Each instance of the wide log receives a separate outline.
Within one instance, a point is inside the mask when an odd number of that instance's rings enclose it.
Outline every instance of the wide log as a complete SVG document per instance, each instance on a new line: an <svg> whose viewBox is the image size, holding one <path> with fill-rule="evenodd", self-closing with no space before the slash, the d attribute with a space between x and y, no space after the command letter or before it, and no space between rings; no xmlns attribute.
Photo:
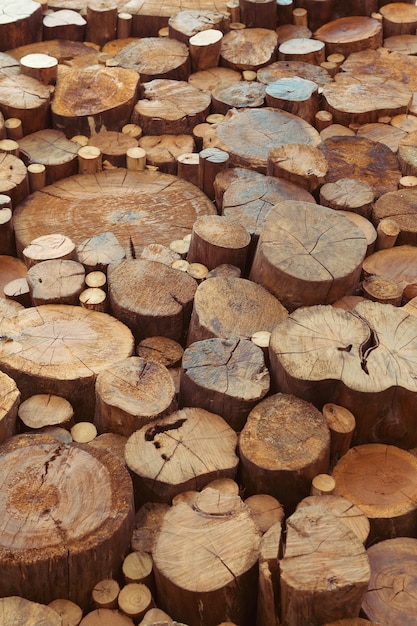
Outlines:
<svg viewBox="0 0 417 626"><path fill-rule="evenodd" d="M362 125L359 127L356 134L361 137L365 137L374 141L378 141L386 145L395 153L397 153L401 141L407 136L407 132L400 127L400 123L398 121L398 126L391 124L376 122ZM393 118L411 117L404 114L401 114Z"/></svg>
<svg viewBox="0 0 417 626"><path fill-rule="evenodd" d="M141 83L147 82L156 79L168 79L182 81L186 81L190 73L190 64L189 51L186 45L174 39L169 38L151 37L146 37L142 39L136 39L121 48L114 57L120 67L134 69L140 76Z"/></svg>
<svg viewBox="0 0 417 626"><path fill-rule="evenodd" d="M382 16L382 25L384 38L407 34L415 35L417 26L417 10L416 6L402 2L393 2L385 5L380 8L380 12Z"/></svg>
<svg viewBox="0 0 417 626"><path fill-rule="evenodd" d="M374 194L372 187L366 182L351 178L342 178L333 182L324 184L320 189L320 204L336 210L343 210L356 213L368 219L370 218L373 206Z"/></svg>
<svg viewBox="0 0 417 626"><path fill-rule="evenodd" d="M342 54L346 57L353 53L368 49L376 49L382 46L383 40L383 29L381 23L377 20L367 16L353 16L351 17L342 17L327 23L322 26L315 31L314 37L325 44L326 52L326 56L337 53Z"/></svg>
<svg viewBox="0 0 417 626"><path fill-rule="evenodd" d="M319 66L304 62L287 60L288 61L278 61L257 70L257 80L262 83L269 84L284 78L292 78L296 76L315 83L320 87L332 82L332 78L329 76L328 72Z"/></svg>
<svg viewBox="0 0 417 626"><path fill-rule="evenodd" d="M280 44L278 50L278 60L281 61L308 63L315 65L319 65L325 61L325 46L323 42L309 38L295 38L293 39L289 39Z"/></svg>
<svg viewBox="0 0 417 626"><path fill-rule="evenodd" d="M328 169L327 159L318 148L301 144L291 143L286 145L271 149L268 154L267 169L267 175L282 178L292 183L301 187L311 193L315 192L323 185Z"/></svg>
<svg viewBox="0 0 417 626"><path fill-rule="evenodd" d="M257 82L239 81L235 81L231 83L220 85L212 91L212 109L214 113L222 114L226 114L229 109L234 108L238 109L251 107L252 108L263 106L265 99L265 86Z"/></svg>
<svg viewBox="0 0 417 626"><path fill-rule="evenodd" d="M160 136L147 135L139 139L138 145L146 151L146 162L151 165L156 166L158 170L170 174L177 175L177 163L180 156L189 153L193 154L195 144L192 136L188 134L181 134L177 135L158 135Z"/></svg>
<svg viewBox="0 0 417 626"><path fill-rule="evenodd" d="M38 262L30 268L25 276L28 283L32 306L38 306L46 304L58 304L77 305L79 297L85 286L85 271L83 265L75 261L66 259L56 259Z"/></svg>
<svg viewBox="0 0 417 626"><path fill-rule="evenodd" d="M18 408L18 416L23 426L23 430L34 430L43 429L49 426L59 426L69 431L74 424L74 411L69 401L62 397L50 394L36 394L31 396L21 403Z"/></svg>
<svg viewBox="0 0 417 626"><path fill-rule="evenodd" d="M415 56L397 52L391 52L387 49L379 47L376 51L370 49L352 53L343 63L341 67L342 72L354 77L361 74L369 76L381 77L387 80L394 80L402 83L414 92L417 82L415 72L417 64L417 59Z"/></svg>
<svg viewBox="0 0 417 626"><path fill-rule="evenodd" d="M13 210L18 204L28 196L29 192L29 183L27 169L23 161L19 158L11 154L0 152L0 193L3 197L5 195L10 197Z"/></svg>
<svg viewBox="0 0 417 626"><path fill-rule="evenodd" d="M278 37L276 33L268 28L244 28L240 30L230 30L223 38L220 53L220 65L235 70L256 70L277 60Z"/></svg>

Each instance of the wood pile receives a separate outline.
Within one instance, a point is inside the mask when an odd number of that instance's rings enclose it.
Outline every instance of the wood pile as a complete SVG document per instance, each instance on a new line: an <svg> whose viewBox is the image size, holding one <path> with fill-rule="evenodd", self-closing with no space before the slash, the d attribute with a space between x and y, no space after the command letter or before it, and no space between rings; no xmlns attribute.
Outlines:
<svg viewBox="0 0 417 626"><path fill-rule="evenodd" d="M417 606L417 9L414 2L311 0L215 0L199 3L145 0L0 0L0 624L6 626L280 626L387 626L416 624Z"/></svg>

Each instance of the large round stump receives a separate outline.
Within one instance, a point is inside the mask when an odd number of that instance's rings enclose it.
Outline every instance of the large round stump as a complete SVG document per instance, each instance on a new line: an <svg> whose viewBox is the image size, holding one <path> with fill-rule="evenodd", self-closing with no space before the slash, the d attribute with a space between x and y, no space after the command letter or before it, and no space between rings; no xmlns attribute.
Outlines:
<svg viewBox="0 0 417 626"><path fill-rule="evenodd" d="M121 168L92 175L79 175L68 178L33 194L18 206L13 216L16 240L19 252L37 237L58 232L67 236L78 245L86 239L111 230L126 250L130 250L130 240L138 257L142 247L151 243L168 244L191 232L194 221L200 215L215 214L215 209L207 196L194 185L170 175L156 172L127 171Z"/></svg>
<svg viewBox="0 0 417 626"><path fill-rule="evenodd" d="M290 200L281 202L272 208L265 221L264 229L261 234L251 271L250 278L263 286L276 296L288 310L293 310L297 307L331 303L354 290L360 278L361 264L366 254L367 244L363 232L344 216L326 207L311 203Z"/></svg>
<svg viewBox="0 0 417 626"><path fill-rule="evenodd" d="M0 551L1 574L0 579L0 596L18 595L47 604L57 598L68 598L84 608L88 608L93 587L99 580L111 577L121 565L128 548L134 517L132 484L128 472L121 462L111 453L74 444L63 444L45 435L21 435L3 444L0 465L1 486L0 491L1 528Z"/></svg>
<svg viewBox="0 0 417 626"><path fill-rule="evenodd" d="M134 341L130 330L123 324L107 314L95 312L76 306L50 304L21 310L15 317L3 319L1 323L0 360L0 369L16 381L23 400L36 393L49 393L62 396L69 400L73 406L77 419L92 419L94 408L94 386L97 373L119 360L132 355L134 351Z"/></svg>

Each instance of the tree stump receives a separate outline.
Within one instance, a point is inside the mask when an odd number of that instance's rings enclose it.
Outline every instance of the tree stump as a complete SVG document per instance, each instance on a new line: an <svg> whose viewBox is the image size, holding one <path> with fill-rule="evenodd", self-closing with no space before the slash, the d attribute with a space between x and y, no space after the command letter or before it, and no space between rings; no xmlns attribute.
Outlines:
<svg viewBox="0 0 417 626"><path fill-rule="evenodd" d="M74 424L73 420L74 412L70 402L63 397L50 394L37 394L31 396L19 405L18 410L18 415L26 430L34 430L43 429L49 426L59 426L69 431Z"/></svg>
<svg viewBox="0 0 417 626"><path fill-rule="evenodd" d="M31 301L33 306L39 306L45 304L60 304L77 305L79 297L85 286L85 272L84 268L80 263L70 260L51 260L38 262L28 270L26 277L29 287Z"/></svg>
<svg viewBox="0 0 417 626"><path fill-rule="evenodd" d="M168 503L179 493L189 490L199 490L215 478L224 477L235 478L238 461L235 451L237 443L237 433L219 416L200 408L184 408L135 431L128 439L125 450L126 463L131 472L135 491L136 503L142 504L148 501ZM209 448L204 444L208 437L211 442Z"/></svg>
<svg viewBox="0 0 417 626"><path fill-rule="evenodd" d="M136 354L144 360L147 361L153 361L161 364L168 368L180 366L184 350L179 343L166 337L155 336L153 337L145 338L136 346Z"/></svg>
<svg viewBox="0 0 417 626"><path fill-rule="evenodd" d="M225 32L231 19L226 14L215 10L207 10L189 9L179 11L171 16L168 21L169 37L177 40L187 45L189 40L193 35L206 30L215 29Z"/></svg>
<svg viewBox="0 0 417 626"><path fill-rule="evenodd" d="M214 338L195 342L185 350L182 362L180 385L179 401L181 406L200 407L221 416L237 432L241 431L251 410L269 392L269 373L265 366L262 350L247 340Z"/></svg>
<svg viewBox="0 0 417 626"><path fill-rule="evenodd" d="M360 126L356 134L361 137L365 137L374 141L378 141L386 145L395 153L397 153L400 143L407 135L406 131L394 126L394 125L382 123L368 123Z"/></svg>
<svg viewBox="0 0 417 626"><path fill-rule="evenodd" d="M325 46L323 42L308 38L296 38L292 39L289 39L280 44L278 51L278 61L286 61L308 63L315 65L319 65L325 61Z"/></svg>
<svg viewBox="0 0 417 626"><path fill-rule="evenodd" d="M319 108L318 91L317 83L295 76L291 78L281 78L268 84L265 91L265 97L267 106L284 110L297 115L312 125Z"/></svg>
<svg viewBox="0 0 417 626"><path fill-rule="evenodd" d="M261 284L278 298L287 309L293 310L301 306L311 306L315 304L328 304L353 291L358 283L361 270L361 265L366 253L367 244L363 233L349 220L328 208L315 204L296 201L285 201L275 206L266 218L264 229L260 237L250 275L251 280ZM337 256L332 253L333 248L338 250ZM300 231L300 224L304 224L304 228Z"/></svg>
<svg viewBox="0 0 417 626"><path fill-rule="evenodd" d="M183 502L172 508L165 516L153 550L156 584L162 608L176 619L183 620L190 624L216 626L222 621L231 620L244 626L251 626L255 623L257 564L260 537L247 507L237 495L222 494L212 489L205 489L191 507ZM187 555L193 554L192 561Z"/></svg>
<svg viewBox="0 0 417 626"><path fill-rule="evenodd" d="M2 320L2 333L3 339L0 346L0 369L15 380L24 400L35 393L50 393L67 398L73 406L76 418L92 419L94 410L94 385L98 372L120 359L130 356L134 349L133 337L129 329L121 323L108 315L68 305L46 305L22 310L14 317Z"/></svg>
<svg viewBox="0 0 417 626"><path fill-rule="evenodd" d="M19 595L47 603L58 597L68 598L85 609L89 605L91 591L98 578L108 577L113 569L120 567L127 548L126 541L132 531L134 515L132 485L127 471L114 455L78 445L58 443L47 436L27 434L3 443L0 469L2 476L2 532L1 549L2 571L1 592L3 596ZM87 480L88 494L79 487ZM72 504L68 509L68 496ZM89 497L96 492L96 497Z"/></svg>
<svg viewBox="0 0 417 626"><path fill-rule="evenodd" d="M130 327L137 340L156 335L169 337L180 343L184 340L192 310L193 301L197 285L196 281L186 273L178 271L158 262L139 259L130 259L122 261L113 267L108 277L111 308L115 316Z"/></svg>
<svg viewBox="0 0 417 626"><path fill-rule="evenodd" d="M43 40L64 40L82 42L84 41L87 22L83 16L75 10L63 9L44 15L43 20L43 31L42 29Z"/></svg>
<svg viewBox="0 0 417 626"><path fill-rule="evenodd" d="M368 620L375 620L375 623L400 623L406 626L411 626L415 618L416 603L415 598L415 565L417 557L417 542L415 538L401 537L393 539L388 539L370 547L367 552L371 569L371 576L368 590L362 604L362 611Z"/></svg>
<svg viewBox="0 0 417 626"><path fill-rule="evenodd" d="M312 126L300 118L289 113L268 107L256 109L244 109L240 111L229 110L221 124L215 125L205 133L203 144L204 148L216 147L229 153L231 166L253 169L261 173L266 174L268 153L271 148L293 143L298 143L313 146L317 146L320 142L319 134Z"/></svg>
<svg viewBox="0 0 417 626"><path fill-rule="evenodd" d="M240 71L236 71L225 67L212 67L212 68L195 72L190 75L188 79L189 84L201 90L201 91L210 95L214 89L219 88L228 84L241 81L242 79L242 75Z"/></svg>
<svg viewBox="0 0 417 626"><path fill-rule="evenodd" d="M324 43L326 48L326 56L337 53L342 54L347 57L351 54L362 50L371 49L376 49L382 46L383 40L383 30L380 22L367 16L355 16L351 17L342 17L327 23L316 30L314 37Z"/></svg>
<svg viewBox="0 0 417 626"><path fill-rule="evenodd" d="M384 48L386 48L391 52L398 52L403 53L409 55L415 55L417 52L417 36L414 34L406 34L404 35L398 35L390 37L385 38L383 44Z"/></svg>
<svg viewBox="0 0 417 626"><path fill-rule="evenodd" d="M138 357L129 357L100 372L97 378L95 390L96 398L94 421L99 433L111 432L128 437L138 429L155 420L170 414L177 408L173 381L165 366L152 362L148 362Z"/></svg>
<svg viewBox="0 0 417 626"><path fill-rule="evenodd" d="M337 463L332 474L336 483L335 494L343 496L361 509L370 520L370 543L400 536L414 536L417 522L417 511L415 502L416 488L417 459L412 454L395 446L374 443L361 445L350 449Z"/></svg>
<svg viewBox="0 0 417 626"><path fill-rule="evenodd" d="M387 193L381 196L376 202L373 208L372 217L374 224L377 225L384 219L393 219L398 225L400 230L396 242L397 245L417 245L417 190L413 189L404 189Z"/></svg>
<svg viewBox="0 0 417 626"><path fill-rule="evenodd" d="M79 626L103 626L103 624L110 626L134 626L133 620L119 611L111 609L101 608L102 609L97 609L90 612L82 619Z"/></svg>
<svg viewBox="0 0 417 626"><path fill-rule="evenodd" d="M415 246L403 245L377 251L369 257L363 262L363 273L365 278L372 276L378 276L390 278L399 284L405 289L410 285L417 283L417 277L414 270L414 262L416 251Z"/></svg>
<svg viewBox="0 0 417 626"><path fill-rule="evenodd" d="M280 573L282 614L287 626L295 626L301 623L322 624L335 619L358 616L363 598L366 592L371 574L365 548L355 534L336 518L331 512L320 506L299 508L287 521L287 538L284 558L280 560Z"/></svg>
<svg viewBox="0 0 417 626"><path fill-rule="evenodd" d="M275 61L277 52L278 42L278 37L274 31L266 28L247 28L240 30L231 30L223 37L220 54L220 65L235 70L256 70Z"/></svg>
<svg viewBox="0 0 417 626"><path fill-rule="evenodd" d="M265 493L273 496L283 505L287 513L291 513L301 499L309 495L312 479L319 473L327 472L329 466L330 436L327 424L323 416L315 407L301 399L291 395L277 394L260 401L250 413L239 439L239 454L241 461L242 481L247 494Z"/></svg>
<svg viewBox="0 0 417 626"><path fill-rule="evenodd" d="M268 154L267 173L270 176L275 176L286 180L305 189L311 193L315 192L324 182L328 169L328 163L322 152L318 148L310 146L294 143L271 149Z"/></svg>
<svg viewBox="0 0 417 626"><path fill-rule="evenodd" d="M229 109L234 108L251 108L263 106L265 99L265 86L260 83L243 81L237 81L227 84L221 84L212 91L212 109L214 113L226 114Z"/></svg>
<svg viewBox="0 0 417 626"><path fill-rule="evenodd" d="M126 257L126 252L112 232L103 232L84 241L77 246L76 252L78 260L83 264L87 272L101 271L106 275L108 266L112 263L120 261Z"/></svg>
<svg viewBox="0 0 417 626"><path fill-rule="evenodd" d="M325 182L335 182L342 178L354 178L369 185L373 188L375 199L387 192L397 190L399 181L401 177L397 158L387 146L362 137L350 136L336 136L323 140L319 147L327 160L329 167Z"/></svg>
<svg viewBox="0 0 417 626"><path fill-rule="evenodd" d="M55 234L45 235L32 240L29 245L22 250L22 256L28 268L29 268L40 262L51 260L75 260L75 245L71 239L58 233Z"/></svg>
<svg viewBox="0 0 417 626"><path fill-rule="evenodd" d="M72 239L77 246L97 235L98 240L87 241L88 249L103 245L102 259L100 263L104 265L115 259L112 252L109 260L104 249L108 244L101 240L104 233L112 232L127 253L133 247L138 257L143 246L153 242L168 245L172 240L180 238L190 232L197 216L216 213L213 205L205 195L192 184L160 172L127 171L122 168L93 175L79 175L66 179L32 194L25 202L21 202L13 215L16 241L19 253L34 239L40 236L60 232Z"/></svg>
<svg viewBox="0 0 417 626"><path fill-rule="evenodd" d="M187 81L190 71L190 66L189 51L184 43L170 38L147 37L135 40L122 47L114 57L120 67L136 70L139 74L141 83L147 82L156 79L168 79L182 81Z"/></svg>
<svg viewBox="0 0 417 626"><path fill-rule="evenodd" d="M209 110L211 100L209 95L203 93L197 88L183 81L164 79L156 79L144 84L142 88L142 97L133 109L132 122L141 126L145 135L182 134L192 134L193 127L198 124L204 122Z"/></svg>
<svg viewBox="0 0 417 626"><path fill-rule="evenodd" d="M2 388L0 404L0 444L17 433L17 419L20 400L20 392L14 380L6 374L2 372L0 376Z"/></svg>
<svg viewBox="0 0 417 626"><path fill-rule="evenodd" d="M371 216L374 198L374 193L372 187L364 181L350 178L343 178L333 182L324 184L320 189L320 204L335 210L342 210L355 213L369 219Z"/></svg>
<svg viewBox="0 0 417 626"><path fill-rule="evenodd" d="M225 276L210 279L202 283L196 290L187 341L188 346L195 341L216 337L227 338L235 336L241 339L249 339L257 330L264 330L271 331L278 322L286 318L287 312L277 299L262 287L246 279Z"/></svg>
<svg viewBox="0 0 417 626"><path fill-rule="evenodd" d="M0 78L0 110L6 119L10 117L15 117L21 119L24 133L26 135L47 128L49 117L50 93L49 88L33 78L20 74L15 76L4 76Z"/></svg>
<svg viewBox="0 0 417 626"><path fill-rule="evenodd" d="M40 36L42 28L42 8L39 3L28 0L24 0L14 5L10 5L7 0L2 0L0 4L1 21L0 30L0 50L3 51L13 49L31 42L35 40Z"/></svg>
<svg viewBox="0 0 417 626"><path fill-rule="evenodd" d="M22 160L11 154L3 153L0 152L0 194L9 196L11 200L13 209L23 200L29 195L29 187L27 170Z"/></svg>
<svg viewBox="0 0 417 626"><path fill-rule="evenodd" d="M166 135L154 136L148 135L139 139L139 146L146 151L146 159L147 163L158 167L159 171L174 175L177 175L177 162L180 156L187 153L193 153L194 147L194 141L191 135Z"/></svg>
<svg viewBox="0 0 417 626"><path fill-rule="evenodd" d="M58 79L51 107L53 125L55 129L64 131L68 138L78 135L84 135L89 136L101 130L114 131L120 131L122 127L130 121L134 105L137 100L137 93L139 77L135 70L120 68L108 68L96 65L83 68L75 68L67 71Z"/></svg>
<svg viewBox="0 0 417 626"><path fill-rule="evenodd" d="M5 255L0 255L0 304L4 304L4 300L6 297L3 290L5 285L6 285L13 280L21 278L26 276L27 269L25 263L21 260L13 256ZM3 311L0 312L0 320L3 315Z"/></svg>
<svg viewBox="0 0 417 626"><path fill-rule="evenodd" d="M48 606L58 613L58 614L62 619L63 623L67 623L70 626L78 626L81 621L83 613L81 608L76 604L68 600L61 598L62 599L57 599L51 602Z"/></svg>
<svg viewBox="0 0 417 626"><path fill-rule="evenodd" d="M315 83L320 87L332 82L332 79L327 71L319 66L299 61L278 61L269 65L259 69L257 72L257 80L264 84L269 84L284 78L290 79L296 76Z"/></svg>
<svg viewBox="0 0 417 626"><path fill-rule="evenodd" d="M384 38L408 34L415 35L417 26L417 8L413 5L402 2L393 2L385 5L380 8L380 12L382 16L382 23Z"/></svg>
<svg viewBox="0 0 417 626"><path fill-rule="evenodd" d="M115 167L126 167L126 154L129 149L133 147L137 147L138 143L136 139L125 133L114 131L103 131L92 135L88 141L88 146L93 146L99 149L103 160L108 162Z"/></svg>

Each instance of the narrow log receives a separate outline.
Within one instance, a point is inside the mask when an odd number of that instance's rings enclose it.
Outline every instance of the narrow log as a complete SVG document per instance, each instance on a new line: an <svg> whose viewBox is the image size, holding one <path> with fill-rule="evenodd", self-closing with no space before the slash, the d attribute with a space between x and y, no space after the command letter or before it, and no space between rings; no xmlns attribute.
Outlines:
<svg viewBox="0 0 417 626"><path fill-rule="evenodd" d="M332 403L326 403L323 407L322 411L330 430L331 441L330 448L330 467L332 468L341 457L349 450L356 424L355 418L350 411L343 407Z"/></svg>
<svg viewBox="0 0 417 626"><path fill-rule="evenodd" d="M109 0L88 0L86 17L87 21L87 30L86 35L87 41L93 42L101 47L107 42L116 39L117 17L117 4Z"/></svg>
<svg viewBox="0 0 417 626"><path fill-rule="evenodd" d="M221 46L223 35L222 31L214 29L210 29L201 31L190 37L188 44L189 46L192 71L203 71L217 66L219 62Z"/></svg>
<svg viewBox="0 0 417 626"><path fill-rule="evenodd" d="M104 579L97 582L92 591L92 600L96 609L117 609L117 599L120 592L120 587L118 582L112 578Z"/></svg>
<svg viewBox="0 0 417 626"><path fill-rule="evenodd" d="M34 193L34 192L39 190L46 186L46 180L47 174L45 165L38 163L32 163L28 165L27 169L29 184L30 193Z"/></svg>
<svg viewBox="0 0 417 626"><path fill-rule="evenodd" d="M276 59L278 43L278 37L274 31L267 28L245 28L241 30L231 30L223 37L220 54L220 65L235 70L256 70L275 61Z"/></svg>
<svg viewBox="0 0 417 626"><path fill-rule="evenodd" d="M229 154L225 151L218 148L209 147L202 150L199 154L199 161L198 184L200 188L209 198L213 200L215 196L214 188L213 186L216 175L220 172L229 167Z"/></svg>
<svg viewBox="0 0 417 626"><path fill-rule="evenodd" d="M203 263L210 271L222 264L228 264L238 267L243 272L245 268L246 261L250 240L250 236L245 227L229 218L220 216L200 216L194 224L187 259L190 263L197 262Z"/></svg>
<svg viewBox="0 0 417 626"><path fill-rule="evenodd" d="M178 177L183 179L197 186L198 185L199 167L199 152L186 152L181 154L176 157L177 165L177 173Z"/></svg>
<svg viewBox="0 0 417 626"><path fill-rule="evenodd" d="M118 597L118 606L120 611L136 622L142 619L147 611L154 605L152 595L149 589L146 585L137 583L129 583L122 588Z"/></svg>
<svg viewBox="0 0 417 626"><path fill-rule="evenodd" d="M11 208L7 207L2 207L0 210L0 255L6 255L15 256L16 254L13 225L12 218L12 213ZM9 198L8 196L2 196ZM2 197L0 194L0 198Z"/></svg>
<svg viewBox="0 0 417 626"><path fill-rule="evenodd" d="M64 623L68 624L68 626L78 626L81 621L83 614L81 607L67 599L61 598L51 601L48 606L58 613Z"/></svg>
<svg viewBox="0 0 417 626"><path fill-rule="evenodd" d="M189 51L186 45L174 39L169 38L151 37L145 37L141 39L136 39L121 48L114 57L120 67L133 69L139 73L140 77L141 83L147 82L156 79L168 79L182 81L187 81L190 71L190 64Z"/></svg>
<svg viewBox="0 0 417 626"><path fill-rule="evenodd" d="M174 496L183 491L200 489L214 478L223 477L235 478L238 460L235 451L237 440L237 435L220 416L199 408L185 408L139 429L129 437L125 450L126 462L132 474L136 500L140 505L149 500L155 502L170 503ZM211 441L210 447L203 445L208 436Z"/></svg>

